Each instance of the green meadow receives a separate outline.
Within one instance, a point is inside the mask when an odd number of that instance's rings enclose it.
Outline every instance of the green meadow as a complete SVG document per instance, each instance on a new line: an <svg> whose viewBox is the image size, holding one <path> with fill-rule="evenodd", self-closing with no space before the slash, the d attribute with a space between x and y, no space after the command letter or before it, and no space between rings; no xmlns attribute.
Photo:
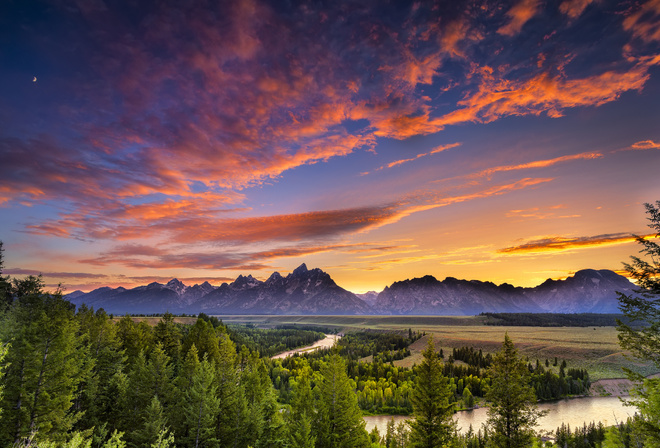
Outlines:
<svg viewBox="0 0 660 448"><path fill-rule="evenodd" d="M623 367L629 368L646 376L658 372L650 364L637 362L629 358L619 345L615 326L586 327L551 327L497 326L485 325L485 316L332 316L228 315L218 317L228 324L249 324L262 328L270 328L282 325L310 325L326 327L341 332L364 330L403 331L410 329L434 335L437 345L450 354L452 348L471 346L491 354L499 349L507 332L519 351L533 363L538 359L543 364L547 358L552 366L555 357L566 360L570 367L586 368L593 380L624 377ZM395 365L409 367L421 361L421 351L425 346L427 338L422 338L410 347L412 355L402 360L394 361Z"/></svg>

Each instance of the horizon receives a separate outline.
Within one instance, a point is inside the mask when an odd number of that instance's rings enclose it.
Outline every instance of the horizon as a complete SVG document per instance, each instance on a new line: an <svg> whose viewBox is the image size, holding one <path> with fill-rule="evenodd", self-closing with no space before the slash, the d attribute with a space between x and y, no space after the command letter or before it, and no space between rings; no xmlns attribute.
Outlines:
<svg viewBox="0 0 660 448"><path fill-rule="evenodd" d="M65 296L72 293L77 292L89 293L96 289L106 287L110 287L114 289L122 287L128 290L136 287L145 286L154 283L166 286L171 280L177 280L187 287L198 285L207 282L212 286L217 288L223 284L231 284L240 277L251 277L261 282L265 282L272 274L277 273L285 277L293 272L293 271L283 274L278 271L274 271L269 275L265 277L256 277L249 273L245 274L241 274L232 280L227 280L220 283L214 283L206 279L200 282L196 279L178 278L174 277L168 280L154 280L153 282L125 287L119 284L99 286L96 288L85 291L79 289L67 292L66 285L61 285L65 288L63 291ZM386 288L395 283L420 278L425 276L393 280L388 284L376 290L362 291L356 291L345 288L340 284L335 281L338 286L356 295L360 295L373 292L379 294ZM574 276L577 272L587 270L595 270L586 268L571 273L565 277L553 278L548 278L544 281L550 280L561 281ZM604 269L624 277L632 283L635 284L634 280L626 276L626 271L617 271ZM446 276L441 279L437 276L430 274L426 274L441 282L449 278L456 278L451 276ZM458 278L458 280L465 281L472 281L489 282L489 280ZM315 267L309 268L304 261L301 265L305 265L308 270L319 269L325 272L322 268ZM529 288L529 286L514 285L511 286L518 287ZM544 282L531 286L531 288L538 286ZM501 286L506 283L500 283L496 286Z"/></svg>
<svg viewBox="0 0 660 448"><path fill-rule="evenodd" d="M138 6L122 2L62 6L39 0L27 7L19 2L0 6L0 37L8 50L0 55L0 241L4 242L5 275L19 276L43 273L47 288L89 291L107 285L135 286L174 278L226 283L245 273L265 279L274 271L290 272L302 263L322 267L341 287L355 293L379 291L396 281L427 275L472 279L531 288L548 278L563 279L582 269L607 269L622 273L622 264L639 251L633 235L649 236L644 206L660 199L660 160L660 2L565 0L555 3L536 0L461 2L444 5L370 2L296 6L258 0L186 7L158 2Z"/></svg>

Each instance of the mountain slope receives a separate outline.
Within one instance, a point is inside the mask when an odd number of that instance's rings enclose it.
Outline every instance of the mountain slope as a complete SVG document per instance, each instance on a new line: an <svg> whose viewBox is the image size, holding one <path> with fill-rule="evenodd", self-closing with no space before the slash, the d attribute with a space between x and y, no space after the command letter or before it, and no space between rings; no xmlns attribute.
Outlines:
<svg viewBox="0 0 660 448"><path fill-rule="evenodd" d="M449 277L441 282L431 275L392 283L379 294L372 292L363 295L364 299L338 286L327 273L317 268L310 270L304 263L284 278L276 271L265 281L241 274L234 282L215 287L206 282L200 285L187 286L175 278L165 284L155 283L131 289L102 287L89 293L75 291L66 297L77 306L84 303L97 309L103 307L108 313L161 313L167 310L174 313L241 314L405 314L472 315L484 312L497 312L618 313L617 291L628 294L636 287L625 278L609 270L582 270L564 280L548 280L533 288L515 287L506 283L499 285L489 282L461 280Z"/></svg>

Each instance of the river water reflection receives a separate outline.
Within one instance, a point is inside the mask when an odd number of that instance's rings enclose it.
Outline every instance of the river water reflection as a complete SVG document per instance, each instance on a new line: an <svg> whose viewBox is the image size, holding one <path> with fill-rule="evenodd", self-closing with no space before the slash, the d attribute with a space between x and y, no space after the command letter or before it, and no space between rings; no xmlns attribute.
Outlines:
<svg viewBox="0 0 660 448"><path fill-rule="evenodd" d="M612 425L625 420L634 414L636 409L623 404L618 397L586 397L580 398L567 399L540 404L538 409L550 411L539 422L538 430L553 431L563 423L570 424L571 428L588 423L601 421L605 426ZM455 418L462 433L466 432L471 424L475 431L480 428L482 424L486 422L488 409L484 407L470 411L462 411L455 414ZM391 417L395 418L396 424L409 418L405 416L364 416L367 430L371 431L375 425L381 434L385 434L387 424Z"/></svg>
<svg viewBox="0 0 660 448"><path fill-rule="evenodd" d="M284 352L274 356L270 359L283 359L296 353L308 353L320 349L333 347L334 345L341 337L340 335L326 335L324 339L320 340L309 346L304 347Z"/></svg>

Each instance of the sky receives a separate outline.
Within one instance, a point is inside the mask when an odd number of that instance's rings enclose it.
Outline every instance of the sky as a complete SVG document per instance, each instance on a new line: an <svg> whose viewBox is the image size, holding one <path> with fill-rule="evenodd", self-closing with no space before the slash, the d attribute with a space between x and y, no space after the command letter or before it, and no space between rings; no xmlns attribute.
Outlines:
<svg viewBox="0 0 660 448"><path fill-rule="evenodd" d="M428 275L534 286L549 278L564 278L584 268L617 270L640 249L631 235L649 234L643 203L660 201L660 0L461 1L206 1L4 0L0 6L0 236L4 244L5 274L17 277L41 273L48 287L88 291L104 285L130 287L179 277L185 284L230 282L240 274L266 279L274 270L286 275L302 263L327 271L339 285L354 292L379 291L395 281Z"/></svg>

